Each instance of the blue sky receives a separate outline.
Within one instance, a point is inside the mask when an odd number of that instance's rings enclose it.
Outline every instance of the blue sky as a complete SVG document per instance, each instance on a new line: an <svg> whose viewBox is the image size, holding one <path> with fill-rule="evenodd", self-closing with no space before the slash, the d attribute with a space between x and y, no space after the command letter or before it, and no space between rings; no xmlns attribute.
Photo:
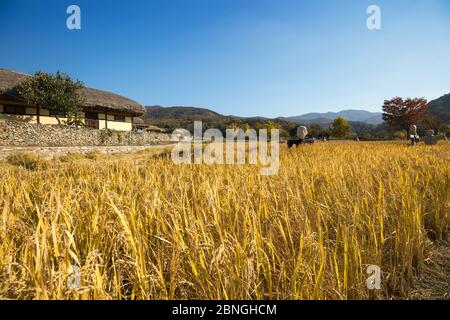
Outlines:
<svg viewBox="0 0 450 320"><path fill-rule="evenodd" d="M146 105L180 105L210 108L220 113L244 116L290 116L311 112L337 111L351 108L379 111L384 99L396 96L417 96L434 99L450 91L450 0L440 0L180 0L115 1L99 0L45 1L33 0L0 0L0 67L30 73L39 70L53 72L60 70L82 80L86 85L119 93ZM366 28L367 8L371 3L381 7L382 30L370 31ZM66 28L66 8L72 4L80 5L82 29L71 31Z"/></svg>

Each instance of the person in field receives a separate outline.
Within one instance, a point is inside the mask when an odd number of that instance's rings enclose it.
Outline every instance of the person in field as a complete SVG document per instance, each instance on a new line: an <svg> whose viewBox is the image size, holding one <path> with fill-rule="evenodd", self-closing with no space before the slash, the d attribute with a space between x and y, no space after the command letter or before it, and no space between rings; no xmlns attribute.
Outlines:
<svg viewBox="0 0 450 320"><path fill-rule="evenodd" d="M297 129L297 137L300 142L300 143L304 143L303 142L307 136L308 135L308 131L306 127L304 126L299 126Z"/></svg>
<svg viewBox="0 0 450 320"><path fill-rule="evenodd" d="M435 134L434 130L428 130L424 139L426 145L434 145L438 143L438 138Z"/></svg>
<svg viewBox="0 0 450 320"><path fill-rule="evenodd" d="M296 139L294 139L288 140L288 148L295 146L293 145L298 146L304 143L305 140L308 134L308 131L306 127L302 126L301 126L297 128L297 135Z"/></svg>
<svg viewBox="0 0 450 320"><path fill-rule="evenodd" d="M411 141L411 145L415 147L420 138L419 137L417 133L417 126L415 125L411 125L409 131L409 136Z"/></svg>

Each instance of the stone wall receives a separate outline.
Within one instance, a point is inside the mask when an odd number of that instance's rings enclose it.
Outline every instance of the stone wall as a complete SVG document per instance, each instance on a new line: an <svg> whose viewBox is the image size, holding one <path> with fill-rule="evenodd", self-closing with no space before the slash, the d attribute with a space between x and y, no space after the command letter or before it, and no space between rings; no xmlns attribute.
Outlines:
<svg viewBox="0 0 450 320"><path fill-rule="evenodd" d="M134 153L146 150L163 150L160 148L170 148L171 145L153 145L151 146L74 146L44 147L30 146L26 147L18 146L0 146L0 160L5 160L10 155L24 153L34 153L39 155L45 159L51 159L70 154L87 154L92 153L113 154Z"/></svg>
<svg viewBox="0 0 450 320"><path fill-rule="evenodd" d="M164 142L170 142L170 134L148 132L142 133L89 129L91 128L77 128L60 125L50 125L34 124L25 122L5 120L0 120L0 146L98 146L141 146L152 145Z"/></svg>

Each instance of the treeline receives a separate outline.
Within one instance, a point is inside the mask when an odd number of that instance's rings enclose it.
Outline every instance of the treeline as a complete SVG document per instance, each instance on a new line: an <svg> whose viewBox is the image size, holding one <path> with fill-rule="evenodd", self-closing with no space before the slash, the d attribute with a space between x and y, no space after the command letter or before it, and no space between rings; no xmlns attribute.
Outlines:
<svg viewBox="0 0 450 320"><path fill-rule="evenodd" d="M446 102L439 101L439 113L436 113L437 107L430 103L430 109L427 105L427 101L421 98L411 99L404 99L397 97L390 100L385 100L383 108L383 117L385 121L381 124L377 125L354 121L348 121L340 116L332 122L327 124L295 122L283 119L271 119L260 117L247 118L222 115L211 110L191 107L173 107L165 108L158 106L147 107L147 112L144 118L146 123L163 128L170 132L179 128L186 129L193 132L195 121L202 121L204 130L212 128L219 129L225 134L226 129L235 129L240 128L245 131L249 129L280 129L280 137L295 137L298 126L302 125L307 127L311 137L331 139L343 139L378 140L406 139L408 135L408 127L412 124L417 124L419 135L424 136L428 130L432 129L437 135L450 135L450 123L442 116L444 111L448 109Z"/></svg>
<svg viewBox="0 0 450 320"><path fill-rule="evenodd" d="M340 139L379 140L402 140L407 138L407 131L399 127L392 127L385 123L374 125L362 122L348 121L342 118L337 118L332 124L305 124L293 122L276 120L272 120L261 118L243 118L227 117L214 119L191 117L192 118L174 119L147 119L147 123L163 128L170 132L178 128L182 128L193 132L194 126L194 121L202 121L204 130L215 128L220 130L225 134L226 129L235 129L240 128L245 131L250 128L258 130L261 129L279 129L281 138L294 137L298 126L303 125L307 127L310 136L320 139L326 138L327 140L335 138ZM430 121L430 119L425 119L418 124L418 132L421 136L425 135L427 130L433 129L436 134L445 135L450 135L450 125L443 124L438 121Z"/></svg>

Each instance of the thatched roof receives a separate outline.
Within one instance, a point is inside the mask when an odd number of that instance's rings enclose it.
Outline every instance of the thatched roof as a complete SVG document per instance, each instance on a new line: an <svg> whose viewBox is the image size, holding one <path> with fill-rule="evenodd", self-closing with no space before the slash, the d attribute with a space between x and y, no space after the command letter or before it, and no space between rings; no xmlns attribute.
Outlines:
<svg viewBox="0 0 450 320"><path fill-rule="evenodd" d="M85 99L84 109L92 109L105 111L126 113L133 116L142 116L145 112L145 108L138 103L132 100L113 93L90 88L85 88L82 93ZM0 99L5 100L10 100L23 102L23 100L14 88L19 82L30 75L16 72L4 69L0 69Z"/></svg>
<svg viewBox="0 0 450 320"><path fill-rule="evenodd" d="M146 129L146 131L151 132L167 133L167 130L153 125L148 125Z"/></svg>
<svg viewBox="0 0 450 320"><path fill-rule="evenodd" d="M134 118L133 119L133 124L136 125L145 125L144 120L142 118L136 117Z"/></svg>

